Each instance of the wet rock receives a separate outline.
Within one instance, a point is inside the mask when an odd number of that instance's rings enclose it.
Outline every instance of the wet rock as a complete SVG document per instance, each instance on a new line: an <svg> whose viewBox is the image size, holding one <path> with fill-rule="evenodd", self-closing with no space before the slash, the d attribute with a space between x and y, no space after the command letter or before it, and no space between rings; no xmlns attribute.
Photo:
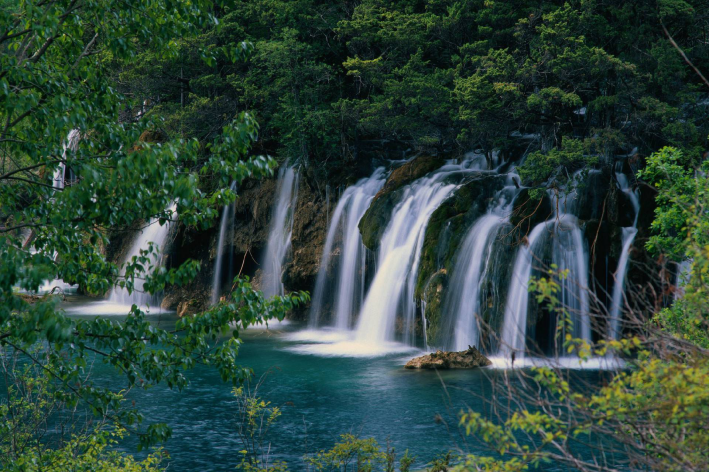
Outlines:
<svg viewBox="0 0 709 473"><path fill-rule="evenodd" d="M440 269L452 269L454 257L460 244L468 229L487 209L496 191L504 185L504 177L499 175L479 174L469 178L468 182L464 184L448 199L441 204L431 216L425 233L416 288L416 297L421 299L425 283Z"/></svg>
<svg viewBox="0 0 709 473"><path fill-rule="evenodd" d="M406 363L405 368L408 369L468 369L487 366L493 364L490 360L479 352L475 347L469 347L468 350L457 352L446 352L440 351L415 358Z"/></svg>
<svg viewBox="0 0 709 473"><path fill-rule="evenodd" d="M528 235L536 225L548 219L553 215L553 211L551 201L545 192L541 198L534 198L530 196L529 189L524 188L520 191L514 201L512 214L510 216L510 222L514 229L512 233L516 240L520 241Z"/></svg>
<svg viewBox="0 0 709 473"><path fill-rule="evenodd" d="M427 338L428 343L435 346L441 346L448 342L442 339L441 326L441 308L443 301L443 297L448 278L446 270L444 268L433 275L426 284L423 292L424 308L424 316L427 322L426 326Z"/></svg>
<svg viewBox="0 0 709 473"><path fill-rule="evenodd" d="M294 215L293 230L291 241L291 256L284 266L284 273L283 282L287 291L304 290L312 290L315 284L327 232L327 207L325 199L321 197L317 191L311 187L305 179L301 179L297 203ZM334 203L330 206L331 212L334 207Z"/></svg>
<svg viewBox="0 0 709 473"><path fill-rule="evenodd" d="M436 156L419 156L393 171L382 188L375 196L369 208L359 223L359 228L362 235L364 245L372 251L376 248L387 225L394 207L399 200L404 186L435 170L444 164L444 158Z"/></svg>
<svg viewBox="0 0 709 473"><path fill-rule="evenodd" d="M439 156L432 156L424 155L415 158L396 169L391 173L381 190L374 196L373 202L382 196L392 192L441 167L444 163L444 159Z"/></svg>
<svg viewBox="0 0 709 473"><path fill-rule="evenodd" d="M193 315L198 313L202 311L206 308L202 299L190 299L185 301L180 302L177 306L177 316L181 318L181 317Z"/></svg>

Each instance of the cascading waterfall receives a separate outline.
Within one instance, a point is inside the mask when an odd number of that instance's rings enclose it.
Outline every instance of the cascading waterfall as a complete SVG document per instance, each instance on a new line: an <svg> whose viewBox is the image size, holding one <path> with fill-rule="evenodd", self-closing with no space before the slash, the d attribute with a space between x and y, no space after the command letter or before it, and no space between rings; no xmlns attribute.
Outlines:
<svg viewBox="0 0 709 473"><path fill-rule="evenodd" d="M451 282L448 292L448 300L446 304L446 311L455 321L451 351L461 351L466 349L470 346L477 346L479 342L479 332L476 317L479 301L480 277L488 262L485 257L489 252L490 242L504 222L504 218L494 213L489 213L479 219L468 232L458 254L458 258L451 275Z"/></svg>
<svg viewBox="0 0 709 473"><path fill-rule="evenodd" d="M324 299L326 291L326 283L333 278L336 284L328 295L334 303L333 312L333 325L341 331L351 328L352 318L362 304L364 289L364 271L366 252L358 225L360 220L368 208L375 195L382 187L385 181L385 168L378 168L370 178L362 179L343 193L335 209L329 226L314 292L309 319L311 328L317 327L322 317ZM333 254L338 240L340 241L340 253L336 263L336 268L330 268Z"/></svg>
<svg viewBox="0 0 709 473"><path fill-rule="evenodd" d="M630 258L630 249L637 233L637 223L639 215L640 206L638 194L632 187L626 175L620 172L616 172L616 177L623 193L627 195L633 207L634 213L634 217L633 226L622 228L622 246L621 255L615 275L611 306L609 326L610 330L609 335L611 339L617 340L620 334L621 316L621 310L624 300L624 290L625 280Z"/></svg>
<svg viewBox="0 0 709 473"><path fill-rule="evenodd" d="M528 297L528 286L532 273L533 258L535 249L540 238L547 229L547 222L542 222L534 227L529 235L525 244L519 248L510 283L511 287L506 304L500 346L500 354L506 357L518 354L523 356L525 348L527 321Z"/></svg>
<svg viewBox="0 0 709 473"><path fill-rule="evenodd" d="M220 297L224 255L224 245L228 232L229 228L233 228L235 216L235 204L232 202L224 207L221 220L216 252L216 257L212 289L211 305L218 303ZM231 284L233 263L233 245L229 245L230 250L228 283ZM235 191L236 187L236 181L233 181L230 186L230 191Z"/></svg>
<svg viewBox="0 0 709 473"><path fill-rule="evenodd" d="M559 272L568 271L568 276L559 282L560 288L560 303L569 313L573 322L573 337L591 341L591 329L589 315L588 277L589 270L588 263L588 253L584 244L583 234L574 217L567 214L559 217L559 224L554 232L554 242L552 250L552 261Z"/></svg>
<svg viewBox="0 0 709 473"><path fill-rule="evenodd" d="M394 209L389 223L382 236L379 247L377 270L360 312L360 317L357 325L356 338L358 342L378 345L395 339L395 320L398 314L403 314L403 324L404 341L412 345L416 308L414 290L425 230L432 214L456 189L457 185L448 183L449 177L483 169L484 163L480 162L479 157L464 160L461 164L448 163L430 175L419 179L406 187L401 200Z"/></svg>
<svg viewBox="0 0 709 473"><path fill-rule="evenodd" d="M63 147L63 154L62 152L63 161L58 166L53 175L53 187L58 190L64 189L65 185L66 163L65 163L68 151L76 151L77 149L80 138L80 134L79 130L75 129L69 132L67 139Z"/></svg>
<svg viewBox="0 0 709 473"><path fill-rule="evenodd" d="M491 264L492 247L498 232L503 225L509 221L508 216L516 190L513 181L515 175L509 175L507 184L498 194L496 199L497 203L468 230L456 255L456 263L451 273L449 286L443 312L454 321L453 325L451 351L458 351L466 350L470 346L479 346L479 333L477 316L480 312L480 291L485 271Z"/></svg>
<svg viewBox="0 0 709 473"><path fill-rule="evenodd" d="M284 289L282 281L282 267L290 245L298 190L299 176L293 167L283 166L279 172L277 188L277 196L274 206L268 240L264 255L262 288L263 294L267 297L284 294Z"/></svg>
<svg viewBox="0 0 709 473"><path fill-rule="evenodd" d="M140 250L147 248L149 243L152 243L156 251L151 254L150 258L150 262L145 269L151 271L163 264L162 257L162 252L165 248L171 226L171 222L165 222L162 226L158 219L154 219L147 227L143 228L134 241L122 265L130 261L132 257L140 255ZM143 291L143 281L136 279L133 292L129 294L127 288L114 287L109 297L110 302L123 305L128 305L135 304L142 307L149 306L156 306L160 304L161 300L160 296L156 294L152 295ZM171 215L175 215L176 203L169 208Z"/></svg>
<svg viewBox="0 0 709 473"><path fill-rule="evenodd" d="M587 249L584 244L583 235L574 216L567 213L560 213L551 219L536 225L528 237L526 244L519 249L514 268L507 301L501 338L500 354L505 357L516 356L523 357L525 353L529 293L528 289L536 252L544 241L547 234L552 236L552 262L560 272L568 270L568 276L562 280L557 281L560 287L560 304L570 312L573 323L574 336L591 341L591 330L589 314L588 276L589 270ZM558 200L555 208L574 209L577 198L573 192L570 197L570 201L562 204Z"/></svg>

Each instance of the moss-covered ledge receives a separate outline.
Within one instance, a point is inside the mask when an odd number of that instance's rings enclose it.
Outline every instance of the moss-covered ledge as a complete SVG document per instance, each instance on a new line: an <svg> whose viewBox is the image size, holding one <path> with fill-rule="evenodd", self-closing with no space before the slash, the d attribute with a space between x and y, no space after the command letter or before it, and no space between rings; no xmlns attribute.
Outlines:
<svg viewBox="0 0 709 473"><path fill-rule="evenodd" d="M491 200L495 194L495 190L501 188L504 184L504 176L485 173L481 173L470 177L468 181L459 187L432 215L425 233L415 292L416 298L421 299L427 282L435 273L441 269L451 270L453 259L462 240L467 230L487 209Z"/></svg>
<svg viewBox="0 0 709 473"><path fill-rule="evenodd" d="M359 223L359 228L362 235L364 245L371 250L375 250L388 223L393 209L400 197L404 186L409 184L442 166L446 160L442 157L438 156L422 155L409 161L393 171L390 175L382 188L375 196L369 208Z"/></svg>

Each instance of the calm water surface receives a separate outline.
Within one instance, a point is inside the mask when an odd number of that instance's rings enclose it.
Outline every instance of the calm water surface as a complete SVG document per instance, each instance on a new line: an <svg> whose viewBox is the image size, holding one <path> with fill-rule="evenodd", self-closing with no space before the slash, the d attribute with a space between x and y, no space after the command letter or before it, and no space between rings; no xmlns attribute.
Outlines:
<svg viewBox="0 0 709 473"><path fill-rule="evenodd" d="M493 395L492 379L502 375L503 371L494 369L465 370L440 372L405 370L403 364L418 353L397 353L372 357L315 355L299 352L313 343L292 339L302 326L289 323L268 329L253 329L242 333L243 344L239 357L240 362L254 370L255 378L265 377L258 393L261 398L282 409L282 415L269 433L273 459L287 461L290 470L306 469L303 455L332 447L342 433L353 432L363 437L374 437L383 447L389 441L399 456L407 449L416 457L415 467L422 468L437 455L452 450L490 454L473 439L466 439L457 429L457 414L464 408L485 409L484 399L491 399ZM173 435L165 447L170 455L169 469L173 471L204 470L233 470L240 461L240 451L243 447L237 434L236 405L230 386L223 383L214 369L198 367L189 373L190 386L179 393L161 385L146 391L136 390L130 394L149 422L165 422L173 428ZM109 316L105 305L67 305L67 311L81 317ZM149 317L165 329L174 324L175 314L164 313ZM95 368L98 379L114 383L119 377L105 366L99 366Z"/></svg>

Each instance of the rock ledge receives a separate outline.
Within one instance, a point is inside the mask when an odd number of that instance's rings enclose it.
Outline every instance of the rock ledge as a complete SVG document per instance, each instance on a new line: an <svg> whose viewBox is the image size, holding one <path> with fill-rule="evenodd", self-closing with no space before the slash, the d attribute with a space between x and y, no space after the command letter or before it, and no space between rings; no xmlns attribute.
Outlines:
<svg viewBox="0 0 709 473"><path fill-rule="evenodd" d="M488 358L483 355L474 347L470 347L466 350L458 352L446 352L440 351L415 358L406 363L405 368L408 369L467 369L491 365L492 363Z"/></svg>

